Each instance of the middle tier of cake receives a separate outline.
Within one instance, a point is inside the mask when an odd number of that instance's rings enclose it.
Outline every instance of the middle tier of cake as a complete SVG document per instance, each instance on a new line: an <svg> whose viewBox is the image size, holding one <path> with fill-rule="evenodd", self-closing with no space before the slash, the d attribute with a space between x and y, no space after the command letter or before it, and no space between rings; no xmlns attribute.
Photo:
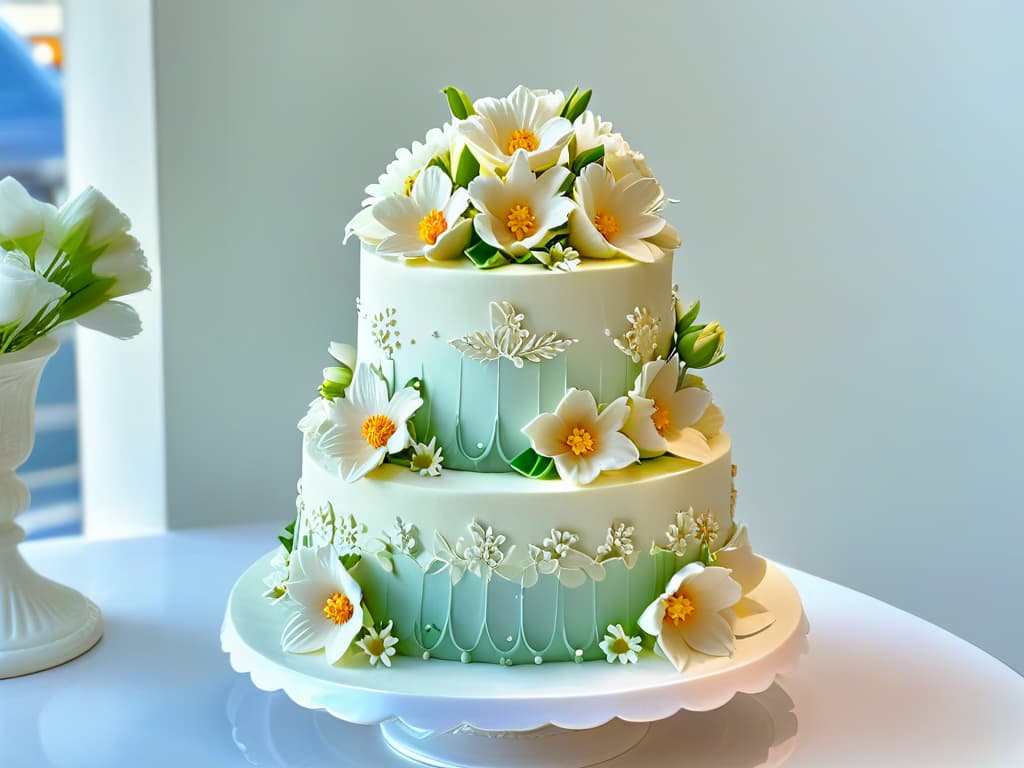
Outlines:
<svg viewBox="0 0 1024 768"><path fill-rule="evenodd" d="M700 557L702 542L712 553L734 536L732 464L729 437L723 433L711 440L712 459L701 465L671 457L653 459L601 477L591 485L580 488L557 480L533 481L514 475L447 471L438 478L423 479L402 466L385 464L356 484L340 480L333 462L305 440L296 547L332 545L340 554L360 557L353 570L372 616L379 622L393 621L399 654L507 664L603 658L599 645L608 624L618 624L635 633L637 619L679 567Z"/></svg>

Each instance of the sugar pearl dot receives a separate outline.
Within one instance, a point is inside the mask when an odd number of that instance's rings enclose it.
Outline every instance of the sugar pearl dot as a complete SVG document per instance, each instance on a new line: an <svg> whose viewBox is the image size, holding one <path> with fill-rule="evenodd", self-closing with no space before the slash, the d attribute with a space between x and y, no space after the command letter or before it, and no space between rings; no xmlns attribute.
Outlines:
<svg viewBox="0 0 1024 768"><path fill-rule="evenodd" d="M430 659L431 655L429 651L424 651L422 655L422 659L425 661Z"/></svg>
<svg viewBox="0 0 1024 768"><path fill-rule="evenodd" d="M482 450L485 448L485 444L481 442L477 442L476 447L478 450Z"/></svg>
<svg viewBox="0 0 1024 768"><path fill-rule="evenodd" d="M503 666L510 664L506 658L502 657L501 659L500 657L499 664Z"/></svg>
<svg viewBox="0 0 1024 768"><path fill-rule="evenodd" d="M467 650L461 653L460 659L462 663L469 663L471 660L471 655Z"/></svg>
<svg viewBox="0 0 1024 768"><path fill-rule="evenodd" d="M534 663L537 665L541 665L543 661L542 657L538 655L534 657Z"/></svg>
<svg viewBox="0 0 1024 768"><path fill-rule="evenodd" d="M513 636L509 635L508 635L506 639L506 641L511 643L513 640Z"/></svg>
<svg viewBox="0 0 1024 768"><path fill-rule="evenodd" d="M424 626L424 631L429 632L433 631L433 629L434 629L432 624L428 624Z"/></svg>

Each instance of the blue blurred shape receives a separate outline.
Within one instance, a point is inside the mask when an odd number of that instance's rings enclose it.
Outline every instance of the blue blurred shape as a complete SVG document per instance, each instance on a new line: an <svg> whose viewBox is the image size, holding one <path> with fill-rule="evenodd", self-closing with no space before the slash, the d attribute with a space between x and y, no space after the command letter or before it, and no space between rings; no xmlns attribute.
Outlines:
<svg viewBox="0 0 1024 768"><path fill-rule="evenodd" d="M28 168L42 161L62 158L64 153L63 112L60 76L54 69L41 67L32 60L28 44L0 19L0 168L5 172L12 169Z"/></svg>

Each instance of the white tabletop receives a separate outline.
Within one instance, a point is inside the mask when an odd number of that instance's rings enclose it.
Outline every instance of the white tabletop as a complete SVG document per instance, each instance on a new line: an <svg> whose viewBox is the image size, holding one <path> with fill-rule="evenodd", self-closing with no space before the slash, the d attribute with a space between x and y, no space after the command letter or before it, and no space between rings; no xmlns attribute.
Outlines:
<svg viewBox="0 0 1024 768"><path fill-rule="evenodd" d="M23 554L37 569L86 593L103 608L107 626L105 638L90 654L62 667L28 677L0 681L0 763L4 768L162 766L365 766L392 768L411 765L387 751L376 728L354 726L299 708L282 695L257 691L246 678L233 672L218 644L226 597L237 576L275 543L276 528L255 526L180 532L152 538L87 543L72 539L23 544ZM1024 679L982 651L936 627L874 599L798 571L786 569L800 591L811 624L810 651L795 674L788 675L763 695L738 697L715 713L683 713L654 727L639 747L606 767L632 765L785 766L1024 766Z"/></svg>

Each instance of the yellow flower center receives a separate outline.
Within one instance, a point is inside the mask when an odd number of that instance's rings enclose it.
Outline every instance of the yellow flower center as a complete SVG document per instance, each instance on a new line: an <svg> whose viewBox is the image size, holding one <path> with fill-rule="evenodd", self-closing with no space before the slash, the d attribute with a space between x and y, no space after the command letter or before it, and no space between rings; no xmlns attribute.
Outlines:
<svg viewBox="0 0 1024 768"><path fill-rule="evenodd" d="M369 655L377 657L384 655L386 648L383 638L377 637L368 637L365 641L365 650Z"/></svg>
<svg viewBox="0 0 1024 768"><path fill-rule="evenodd" d="M594 224L596 228L607 241L620 231L621 227L616 217L611 213L604 211L598 211L594 218Z"/></svg>
<svg viewBox="0 0 1024 768"><path fill-rule="evenodd" d="M656 429L659 435L664 435L671 422L671 411L660 402L655 401L654 410L651 418Z"/></svg>
<svg viewBox="0 0 1024 768"><path fill-rule="evenodd" d="M510 232L517 240L521 240L533 234L537 230L536 219L529 205L523 204L517 204L508 211L506 222L508 228Z"/></svg>
<svg viewBox="0 0 1024 768"><path fill-rule="evenodd" d="M565 440L566 445L571 449L574 455L579 456L588 456L596 450L597 446L593 437L587 429L581 426L575 426Z"/></svg>
<svg viewBox="0 0 1024 768"><path fill-rule="evenodd" d="M425 243L431 245L435 244L439 236L447 230L448 224L443 214L438 209L433 209L419 222L418 229L418 233L421 240Z"/></svg>
<svg viewBox="0 0 1024 768"><path fill-rule="evenodd" d="M367 442L375 449L385 446L390 438L396 433L397 427L393 421L389 417L379 414L366 418L362 426L362 433Z"/></svg>
<svg viewBox="0 0 1024 768"><path fill-rule="evenodd" d="M336 625L343 625L351 619L354 613L354 607L348 597L339 592L335 592L327 601L323 609L324 616Z"/></svg>
<svg viewBox="0 0 1024 768"><path fill-rule="evenodd" d="M404 192L406 196L410 196L415 182L418 176L419 172L409 175L406 179L404 183Z"/></svg>
<svg viewBox="0 0 1024 768"><path fill-rule="evenodd" d="M690 597L681 589L674 594L668 597L665 602L666 608L664 619L671 622L674 626L678 627L684 624L695 611L695 607Z"/></svg>
<svg viewBox="0 0 1024 768"><path fill-rule="evenodd" d="M615 638L609 647L612 652L619 655L628 653L630 649L628 641L624 638Z"/></svg>
<svg viewBox="0 0 1024 768"><path fill-rule="evenodd" d="M533 131L524 128L513 131L508 141L506 155L512 155L517 149L523 149L529 152L535 151L539 146L539 140Z"/></svg>

